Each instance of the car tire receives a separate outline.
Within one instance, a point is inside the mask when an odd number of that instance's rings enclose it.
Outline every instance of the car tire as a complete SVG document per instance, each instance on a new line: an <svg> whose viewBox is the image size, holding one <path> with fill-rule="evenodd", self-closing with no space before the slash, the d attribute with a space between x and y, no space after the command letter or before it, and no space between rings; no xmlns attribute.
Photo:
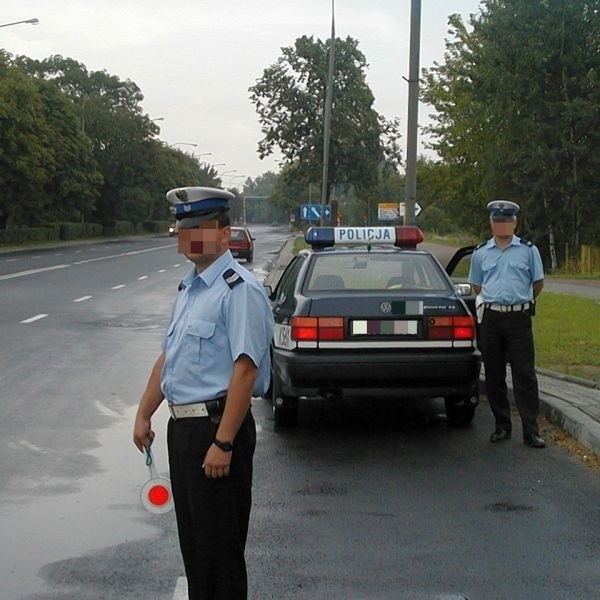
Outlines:
<svg viewBox="0 0 600 600"><path fill-rule="evenodd" d="M445 398L445 407L448 425L455 427L466 427L471 424L475 414L475 406L471 405L468 398L450 396Z"/></svg>
<svg viewBox="0 0 600 600"><path fill-rule="evenodd" d="M281 389L281 385L278 376L273 372L272 375L272 403L273 417L275 425L279 427L290 427L296 425L298 418L298 399L284 395Z"/></svg>
<svg viewBox="0 0 600 600"><path fill-rule="evenodd" d="M249 254L251 255L248 255L246 259L247 263L252 263L253 261L253 254Z"/></svg>

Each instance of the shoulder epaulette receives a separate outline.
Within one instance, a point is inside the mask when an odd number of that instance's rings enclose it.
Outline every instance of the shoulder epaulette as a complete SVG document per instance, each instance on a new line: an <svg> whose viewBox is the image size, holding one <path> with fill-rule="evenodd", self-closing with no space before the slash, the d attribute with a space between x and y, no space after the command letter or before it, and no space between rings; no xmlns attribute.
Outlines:
<svg viewBox="0 0 600 600"><path fill-rule="evenodd" d="M185 286L184 287L183 281L181 281L178 286L178 292L179 292L183 290Z"/></svg>
<svg viewBox="0 0 600 600"><path fill-rule="evenodd" d="M521 244L525 244L530 247L531 247L534 245L533 242L530 241L524 238L520 238L520 242Z"/></svg>
<svg viewBox="0 0 600 600"><path fill-rule="evenodd" d="M228 286L232 289L237 285L244 281L240 274L233 269L230 268L223 273L223 277Z"/></svg>

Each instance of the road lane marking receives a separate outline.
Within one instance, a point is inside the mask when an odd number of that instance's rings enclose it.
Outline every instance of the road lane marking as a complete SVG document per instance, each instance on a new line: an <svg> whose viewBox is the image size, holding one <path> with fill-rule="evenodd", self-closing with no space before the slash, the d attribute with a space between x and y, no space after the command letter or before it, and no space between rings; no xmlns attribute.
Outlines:
<svg viewBox="0 0 600 600"><path fill-rule="evenodd" d="M39 314L30 318L20 321L20 323L26 324L31 323L44 318L48 316L48 314Z"/></svg>
<svg viewBox="0 0 600 600"><path fill-rule="evenodd" d="M10 258L5 260L7 261L5 262L13 262L17 260L16 258Z"/></svg>
<svg viewBox="0 0 600 600"><path fill-rule="evenodd" d="M133 251L102 257L98 257L74 262L73 264L64 264L46 267L19 272L3 275L0 276L0 281L39 273L52 270L66 268L75 265L80 265L102 260L124 257L166 248L172 247L174 245L172 244L144 249L143 250ZM11 260L18 260L16 259L7 259L7 262Z"/></svg>
<svg viewBox="0 0 600 600"><path fill-rule="evenodd" d="M188 598L188 594L187 577L178 577L176 587L174 591L173 600L185 600Z"/></svg>
<svg viewBox="0 0 600 600"><path fill-rule="evenodd" d="M92 298L92 296L86 295L88 296L84 296L77 299L74 299L73 302L81 302Z"/></svg>
<svg viewBox="0 0 600 600"><path fill-rule="evenodd" d="M143 280L148 278L148 276L141 276L137 278L139 279L137 280Z"/></svg>
<svg viewBox="0 0 600 600"><path fill-rule="evenodd" d="M135 255L143 253L172 247L175 244L165 245L156 247L148 248L142 250L132 251L111 255L78 261L77 261L72 264L76 265L87 264L87 263L116 258Z"/></svg>
<svg viewBox="0 0 600 600"><path fill-rule="evenodd" d="M179 264L174 264L173 267L176 268L180 267L182 265L178 263Z"/></svg>
<svg viewBox="0 0 600 600"><path fill-rule="evenodd" d="M126 284L119 284L121 285L113 286L111 289L115 290L120 289L126 286L124 285Z"/></svg>
<svg viewBox="0 0 600 600"><path fill-rule="evenodd" d="M71 265L64 264L58 265L29 270L0 276L0 280L5 280L19 277L34 274L52 270L61 269L69 267Z"/></svg>
<svg viewBox="0 0 600 600"><path fill-rule="evenodd" d="M162 269L158 270L159 273L163 273L166 272L166 269Z"/></svg>

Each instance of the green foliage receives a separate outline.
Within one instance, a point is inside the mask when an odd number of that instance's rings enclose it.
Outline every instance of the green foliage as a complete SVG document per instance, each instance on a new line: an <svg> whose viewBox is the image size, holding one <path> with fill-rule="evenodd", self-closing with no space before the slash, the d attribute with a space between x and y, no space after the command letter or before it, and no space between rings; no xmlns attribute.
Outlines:
<svg viewBox="0 0 600 600"><path fill-rule="evenodd" d="M433 137L432 145L448 168L446 201L452 204L460 225L476 233L487 230L485 204L492 198L505 197L517 201L522 207L519 232L534 240L547 257L560 252L567 243L577 252L580 243L597 239L600 223L597 199L600 168L600 123L598 74L600 70L600 0L572 0L568 2L517 0L487 0L482 3L481 15L472 16L469 30L456 14L450 18L452 41L447 41L444 62L424 71L425 88L423 98L438 111L429 130Z"/></svg>
<svg viewBox="0 0 600 600"><path fill-rule="evenodd" d="M103 235L108 237L134 235L137 231L136 224L128 221L118 220L114 224L110 225L105 225L103 228Z"/></svg>
<svg viewBox="0 0 600 600"><path fill-rule="evenodd" d="M0 230L0 244L20 244L32 242L41 242L54 241L59 239L59 232L60 230L58 226L48 226L44 227L23 227L15 229L4 230Z"/></svg>
<svg viewBox="0 0 600 600"><path fill-rule="evenodd" d="M96 237L101 237L103 233L102 225L95 223L79 223L63 222L55 224L59 227L59 238L62 240L75 240Z"/></svg>
<svg viewBox="0 0 600 600"><path fill-rule="evenodd" d="M256 108L264 137L259 143L259 155L263 158L278 149L293 169L286 174L286 181L290 183L290 176L307 188L308 182L321 181L323 146L323 119L327 82L329 43L304 36L297 39L293 47L282 48L282 55L276 63L265 69L261 78L250 89L252 101ZM386 120L373 109L374 97L366 81L365 72L368 66L356 40L349 37L344 40L336 39L329 169L329 180L339 184L350 184L361 190L373 189L378 182L378 168L387 161L392 168L400 163L398 122Z"/></svg>
<svg viewBox="0 0 600 600"><path fill-rule="evenodd" d="M164 233L168 231L169 226L171 226L174 221L170 220L168 221L147 221L142 224L143 231L150 233Z"/></svg>

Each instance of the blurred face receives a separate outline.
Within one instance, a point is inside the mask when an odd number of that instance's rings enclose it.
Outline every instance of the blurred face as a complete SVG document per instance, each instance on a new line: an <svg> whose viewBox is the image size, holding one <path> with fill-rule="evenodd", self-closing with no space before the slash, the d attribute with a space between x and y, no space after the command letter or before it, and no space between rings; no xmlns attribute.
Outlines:
<svg viewBox="0 0 600 600"><path fill-rule="evenodd" d="M207 265L212 262L228 248L230 228L226 227L219 229L217 220L214 220L200 223L197 228L183 228L178 230L178 252L184 255L198 266Z"/></svg>
<svg viewBox="0 0 600 600"><path fill-rule="evenodd" d="M516 228L516 218L509 219L505 219L491 218L490 221L493 235L496 237L504 237L513 236Z"/></svg>

